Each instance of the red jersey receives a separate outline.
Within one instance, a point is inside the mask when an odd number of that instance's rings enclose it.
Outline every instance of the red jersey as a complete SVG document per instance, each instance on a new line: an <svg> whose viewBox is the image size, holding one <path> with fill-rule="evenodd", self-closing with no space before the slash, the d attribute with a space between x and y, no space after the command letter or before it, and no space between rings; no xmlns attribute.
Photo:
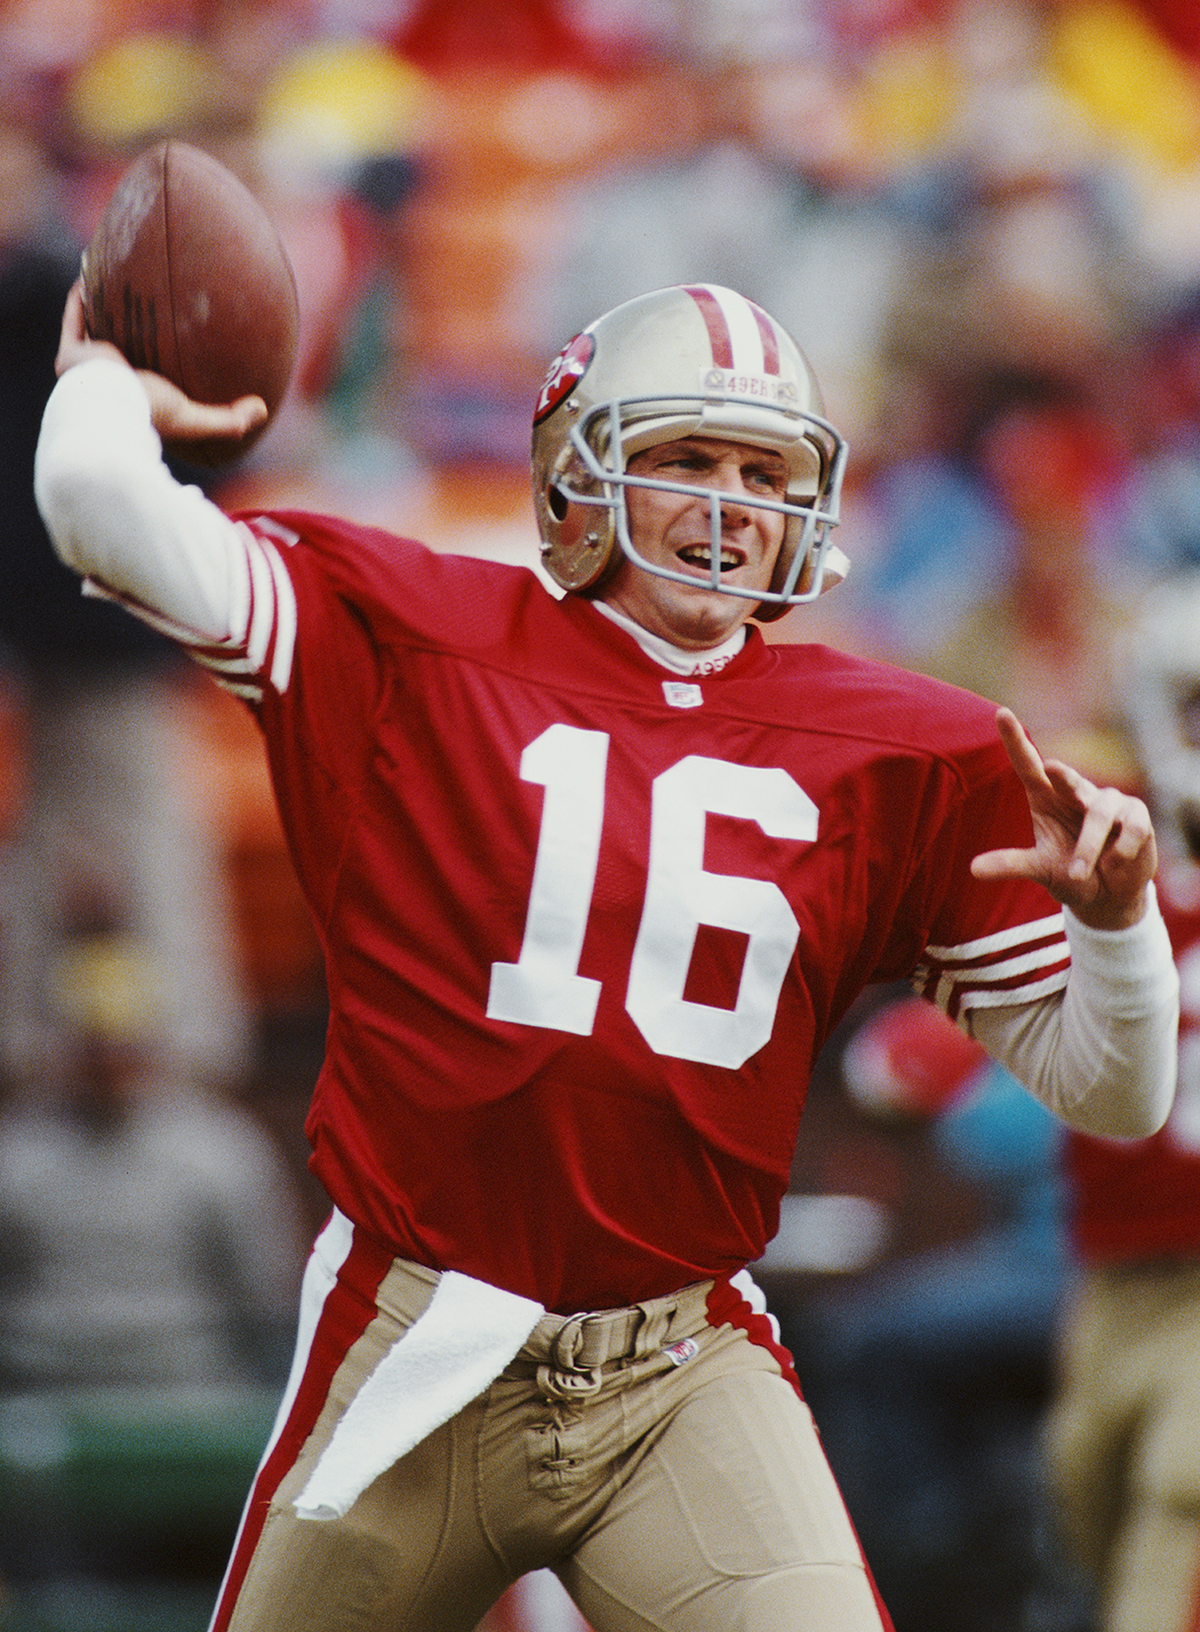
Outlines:
<svg viewBox="0 0 1200 1632"><path fill-rule="evenodd" d="M307 1123L314 1170L340 1209L403 1257L465 1272L563 1312L617 1306L736 1271L759 1256L776 1228L811 1066L831 1030L866 983L911 976L946 1009L1035 997L1064 985L1068 960L1060 910L1037 885L974 881L968 864L980 850L1032 842L1027 802L997 736L992 706L948 686L821 647L768 645L756 631L720 671L680 680L582 598L555 599L525 568L434 554L411 542L325 518L284 514L252 523L273 565L258 573L256 706L290 849L324 944L331 1011L326 1056ZM285 576L295 607L278 599Z"/></svg>
<svg viewBox="0 0 1200 1632"><path fill-rule="evenodd" d="M1065 1162L1073 1243L1079 1257L1090 1264L1118 1263L1167 1257L1200 1258L1200 870L1188 866L1175 873L1164 870L1156 885L1180 975L1179 1070L1175 1101L1163 1129L1148 1139L1130 1142L1100 1139L1072 1131L1067 1134Z"/></svg>

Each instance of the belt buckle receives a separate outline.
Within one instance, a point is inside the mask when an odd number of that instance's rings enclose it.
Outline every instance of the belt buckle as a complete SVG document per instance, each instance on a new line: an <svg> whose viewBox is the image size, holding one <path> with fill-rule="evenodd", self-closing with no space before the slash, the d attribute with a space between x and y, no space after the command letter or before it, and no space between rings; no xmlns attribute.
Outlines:
<svg viewBox="0 0 1200 1632"><path fill-rule="evenodd" d="M645 1320L645 1312L638 1307L608 1313L591 1313L574 1316L564 1323L556 1335L552 1347L552 1360L556 1368L565 1371L590 1372L614 1358L622 1358L630 1354L638 1331Z"/></svg>
<svg viewBox="0 0 1200 1632"><path fill-rule="evenodd" d="M583 1323L587 1316L574 1316L564 1322L553 1339L550 1355L551 1363L556 1370L569 1372L578 1369L585 1369L577 1363L584 1344Z"/></svg>

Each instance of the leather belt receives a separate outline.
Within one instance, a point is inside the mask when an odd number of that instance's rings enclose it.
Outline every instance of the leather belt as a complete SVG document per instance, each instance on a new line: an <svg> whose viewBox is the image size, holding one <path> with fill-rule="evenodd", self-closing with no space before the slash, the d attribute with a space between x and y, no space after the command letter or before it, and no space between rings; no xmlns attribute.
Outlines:
<svg viewBox="0 0 1200 1632"><path fill-rule="evenodd" d="M522 1357L561 1372L592 1372L611 1362L654 1352L670 1342L699 1331L707 1322L707 1300L712 1282L694 1283L669 1296L649 1299L628 1307L566 1316L547 1314L538 1323L522 1351Z"/></svg>
<svg viewBox="0 0 1200 1632"><path fill-rule="evenodd" d="M556 1368L567 1371L583 1371L595 1369L614 1360L631 1357L635 1353L637 1336L647 1319L647 1312L640 1307L635 1306L611 1311L574 1316L565 1320L550 1346L550 1360Z"/></svg>

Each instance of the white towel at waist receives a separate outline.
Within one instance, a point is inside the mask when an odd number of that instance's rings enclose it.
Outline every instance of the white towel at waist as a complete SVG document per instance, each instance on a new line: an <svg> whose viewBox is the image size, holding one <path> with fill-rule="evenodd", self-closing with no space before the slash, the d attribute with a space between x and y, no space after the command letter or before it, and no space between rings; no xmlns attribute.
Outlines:
<svg viewBox="0 0 1200 1632"><path fill-rule="evenodd" d="M301 1518L328 1519L344 1515L371 1482L483 1391L516 1355L544 1313L542 1305L455 1271L441 1274L429 1306L385 1354L350 1403L293 1507Z"/></svg>

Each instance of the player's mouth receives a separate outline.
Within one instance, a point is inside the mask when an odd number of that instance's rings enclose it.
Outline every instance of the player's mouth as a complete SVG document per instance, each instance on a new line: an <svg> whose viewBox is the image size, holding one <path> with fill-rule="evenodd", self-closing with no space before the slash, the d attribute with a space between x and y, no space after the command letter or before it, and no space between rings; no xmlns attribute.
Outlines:
<svg viewBox="0 0 1200 1632"><path fill-rule="evenodd" d="M685 545L676 552L678 558L684 565L698 569L705 576L711 578L713 560L711 547L708 543ZM719 572L723 574L734 571L746 565L747 558L744 552L730 547L722 546L720 553Z"/></svg>

